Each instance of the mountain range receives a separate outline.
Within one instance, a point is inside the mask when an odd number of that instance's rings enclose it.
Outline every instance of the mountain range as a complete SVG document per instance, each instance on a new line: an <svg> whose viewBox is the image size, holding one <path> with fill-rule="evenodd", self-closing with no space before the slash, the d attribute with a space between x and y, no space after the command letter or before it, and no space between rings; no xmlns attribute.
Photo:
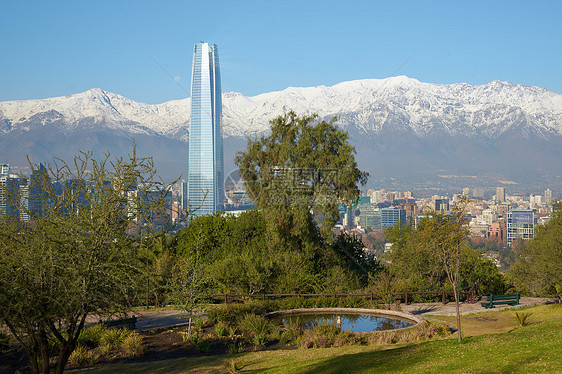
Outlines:
<svg viewBox="0 0 562 374"><path fill-rule="evenodd" d="M270 120L288 110L303 114L317 113L323 120L337 117L337 124L349 132L351 141L356 148L359 167L370 173L369 187L410 189L431 188L435 189L508 184L513 188L551 188L562 185L562 95L544 88L494 81L484 85L424 83L412 78L400 76L383 79L368 79L345 82L329 87L324 86L300 88L292 87L251 97L234 92L223 93L223 125L226 174L235 168L233 157L236 151L245 149L247 138L267 132ZM126 155L131 149L133 138L140 154L154 157L156 167L164 178L186 177L190 98L153 105L140 103L113 93L96 88L77 94L40 100L0 101L0 163L24 166L27 154L33 162L47 161L55 157L67 160L82 150L92 150L97 157L108 151L114 155Z"/></svg>

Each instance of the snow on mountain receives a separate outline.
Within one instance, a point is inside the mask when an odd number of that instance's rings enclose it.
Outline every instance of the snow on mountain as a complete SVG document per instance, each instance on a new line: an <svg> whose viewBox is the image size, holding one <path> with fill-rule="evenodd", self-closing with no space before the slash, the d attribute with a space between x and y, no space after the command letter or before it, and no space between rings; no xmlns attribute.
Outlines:
<svg viewBox="0 0 562 374"><path fill-rule="evenodd" d="M371 79L343 82L330 87L294 87L250 97L234 92L223 93L224 160L226 171L235 170L234 154L247 146L244 137L258 135L268 130L270 120L288 110L295 110L299 115L317 113L323 120L338 116L337 124L349 131L351 143L356 147L359 167L371 174L370 183L379 186L391 186L399 180L402 186L432 185L442 188L440 175L487 175L486 180L509 180L530 185L537 182L562 185L562 165L559 161L562 150L562 95L546 89L496 81L484 85L424 83L412 78L401 76L384 79ZM155 105L139 103L119 95L96 88L78 94L41 100L7 101L0 104L0 162L25 166L28 155L34 163L56 157L69 160L81 150L90 150L99 155L108 151L114 155L125 155L130 151L132 137L140 154L153 157L159 171L171 178L186 174L190 99L177 100Z"/></svg>
<svg viewBox="0 0 562 374"><path fill-rule="evenodd" d="M527 127L547 137L551 134L562 134L562 95L543 88L526 86L497 81L478 86L462 83L446 85L424 83L412 78L400 76L384 79L369 79L345 82L329 87L290 87L282 91L265 93L250 98L234 92L223 93L223 123L225 135L242 137L267 131L269 120L290 109L300 114L318 113L322 118L339 117L338 124L345 128L352 127L363 133L376 134L394 128L412 133L419 137L440 133L478 137L495 140L513 126L523 121ZM4 133L17 129L28 131L30 123L46 126L54 122L63 123L66 131L78 130L81 120L86 118L101 126L134 134L146 134L153 133L168 137L186 140L189 123L189 111L190 99L177 100L155 105L139 103L119 95L96 88L78 94L41 100L10 101L0 102L0 128Z"/></svg>

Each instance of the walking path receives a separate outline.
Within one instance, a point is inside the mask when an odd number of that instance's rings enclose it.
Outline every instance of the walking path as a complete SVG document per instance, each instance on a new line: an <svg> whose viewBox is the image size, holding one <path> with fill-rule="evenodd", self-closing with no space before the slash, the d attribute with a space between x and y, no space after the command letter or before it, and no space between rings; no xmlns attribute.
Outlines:
<svg viewBox="0 0 562 374"><path fill-rule="evenodd" d="M446 304L438 303L423 303L401 304L400 306L402 311L408 312L417 315L448 315L446 316L456 315L456 309L454 301ZM491 309L487 309L481 306L480 301L475 303L461 303L459 307L461 315L476 313L486 311L495 311L507 308L519 308L521 307L549 303L554 301L550 299L531 297L520 297L520 304L515 306L503 305L499 305Z"/></svg>

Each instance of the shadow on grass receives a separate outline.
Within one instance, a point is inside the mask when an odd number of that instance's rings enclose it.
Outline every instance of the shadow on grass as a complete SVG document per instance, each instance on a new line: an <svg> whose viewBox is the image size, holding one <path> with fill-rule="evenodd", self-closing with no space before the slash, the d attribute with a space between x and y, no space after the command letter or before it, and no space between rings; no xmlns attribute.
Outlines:
<svg viewBox="0 0 562 374"><path fill-rule="evenodd" d="M402 347L389 350L338 355L328 359L324 359L320 362L313 360L313 362L305 363L298 367L291 366L291 369L296 369L296 372L308 374L333 374L340 373L371 372L394 372L407 371L411 366L420 363L420 357L412 353L415 349L411 347ZM257 371L266 373L273 369L283 372L283 365L277 366ZM410 358L415 356L415 359ZM380 369L384 366L383 370Z"/></svg>

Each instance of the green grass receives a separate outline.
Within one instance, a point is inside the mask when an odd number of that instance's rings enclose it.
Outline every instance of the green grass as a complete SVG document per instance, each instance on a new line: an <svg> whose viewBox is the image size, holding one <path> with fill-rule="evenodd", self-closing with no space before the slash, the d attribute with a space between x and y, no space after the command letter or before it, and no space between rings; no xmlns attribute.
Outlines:
<svg viewBox="0 0 562 374"><path fill-rule="evenodd" d="M88 373L110 373L123 371L129 374L150 372L155 373L207 373L226 372L227 362L233 360L243 367L242 372L273 373L371 373L419 372L424 373L533 373L537 372L551 373L562 372L562 306L557 305L528 308L532 313L530 325L521 328L507 311L482 313L465 317L469 321L468 325L475 332L479 324L496 326L486 328L487 333L468 336L459 345L454 338L407 345L365 346L354 346L319 349L302 349L286 351L263 351L244 354L175 359L154 362L123 365L115 365L88 370ZM491 320L491 316L496 316L496 320Z"/></svg>

